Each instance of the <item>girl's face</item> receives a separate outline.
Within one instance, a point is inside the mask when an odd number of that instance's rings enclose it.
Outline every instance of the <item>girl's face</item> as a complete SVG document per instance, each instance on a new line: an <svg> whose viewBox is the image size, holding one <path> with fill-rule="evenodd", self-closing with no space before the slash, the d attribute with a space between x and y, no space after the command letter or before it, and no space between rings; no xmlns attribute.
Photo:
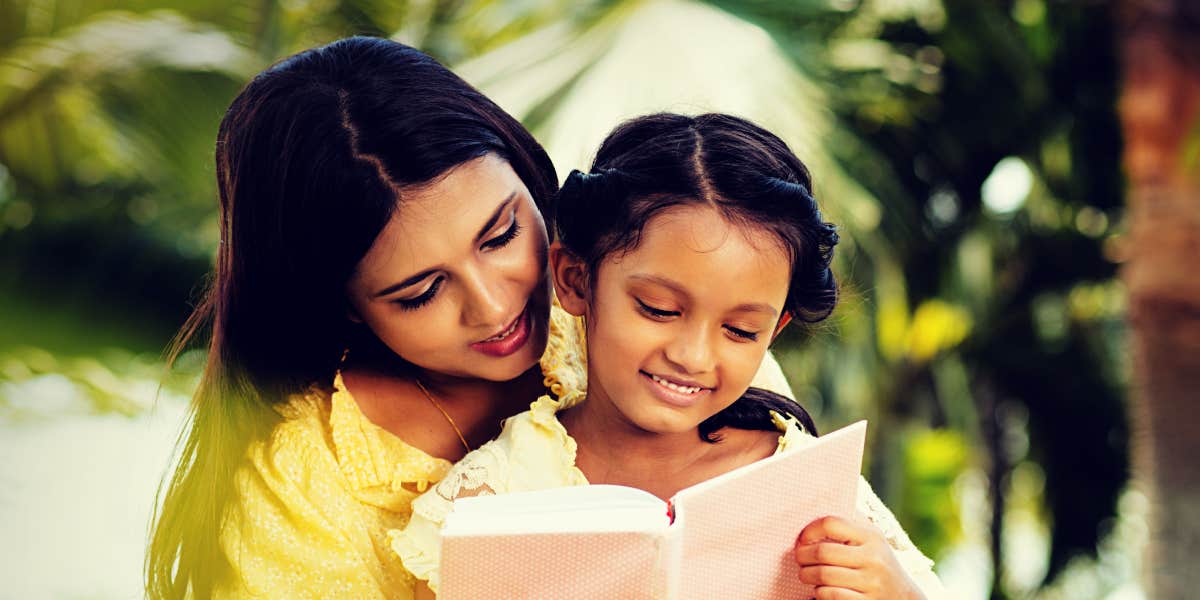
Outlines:
<svg viewBox="0 0 1200 600"><path fill-rule="evenodd" d="M783 309L789 287L790 267L787 255L771 233L754 226L732 224L709 206L682 206L660 212L645 225L639 245L631 252L608 257L600 264L589 287L592 296L562 292L570 273L559 267L561 252L555 251L555 274L564 308L587 316L588 374L588 402L609 402L634 428L655 433L676 433L693 430L703 421L736 401L749 385L764 356Z"/></svg>
<svg viewBox="0 0 1200 600"><path fill-rule="evenodd" d="M459 165L431 184L404 192L399 209L374 242L349 282L347 291L353 318L366 324L382 342L403 359L433 373L463 378L507 382L533 367L545 348L549 310L549 289L546 274L547 233L543 219L525 185L505 160L492 154Z"/></svg>

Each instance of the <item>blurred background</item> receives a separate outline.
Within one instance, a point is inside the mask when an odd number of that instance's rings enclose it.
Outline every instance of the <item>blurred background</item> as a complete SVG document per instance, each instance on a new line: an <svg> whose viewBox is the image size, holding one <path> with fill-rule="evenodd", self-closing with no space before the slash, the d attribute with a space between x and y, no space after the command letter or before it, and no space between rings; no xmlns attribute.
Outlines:
<svg viewBox="0 0 1200 600"><path fill-rule="evenodd" d="M958 598L1138 599L1149 501L1130 481L1131 361L1128 293L1117 272L1128 250L1127 184L1122 167L1118 15L1108 3L1035 0L616 0L592 2L508 0L0 0L0 582L0 597L123 598L141 596L140 571L148 515L202 357L191 351L169 375L161 353L203 286L217 239L213 144L223 110L249 77L285 55L352 34L386 36L419 47L446 63L524 122L546 146L562 175L587 163L603 135L623 118L654 110L731 112L752 118L785 138L812 169L826 216L843 228L835 265L846 292L833 319L813 329L791 328L774 346L797 395L825 432L864 417L872 422L866 475ZM1199 126L1189 134L1193 156L1200 147Z"/></svg>

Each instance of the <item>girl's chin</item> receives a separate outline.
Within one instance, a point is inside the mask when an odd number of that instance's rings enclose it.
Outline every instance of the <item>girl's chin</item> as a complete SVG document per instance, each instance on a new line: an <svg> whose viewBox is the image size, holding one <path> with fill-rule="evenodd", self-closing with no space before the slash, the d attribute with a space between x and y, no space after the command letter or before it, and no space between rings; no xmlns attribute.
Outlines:
<svg viewBox="0 0 1200 600"><path fill-rule="evenodd" d="M647 433L658 435L675 435L697 431L699 422L692 419L683 418L678 414L645 414L632 416L626 415L626 419L637 428Z"/></svg>

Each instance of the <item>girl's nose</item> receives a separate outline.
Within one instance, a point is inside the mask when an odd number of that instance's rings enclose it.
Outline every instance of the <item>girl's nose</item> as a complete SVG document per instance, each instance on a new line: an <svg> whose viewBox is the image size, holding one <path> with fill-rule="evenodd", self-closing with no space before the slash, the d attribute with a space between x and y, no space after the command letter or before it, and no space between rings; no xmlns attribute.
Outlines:
<svg viewBox="0 0 1200 600"><path fill-rule="evenodd" d="M683 374L697 374L710 372L715 369L715 357L712 347L712 343L702 327L692 327L673 339L666 347L665 354L667 360L680 369Z"/></svg>

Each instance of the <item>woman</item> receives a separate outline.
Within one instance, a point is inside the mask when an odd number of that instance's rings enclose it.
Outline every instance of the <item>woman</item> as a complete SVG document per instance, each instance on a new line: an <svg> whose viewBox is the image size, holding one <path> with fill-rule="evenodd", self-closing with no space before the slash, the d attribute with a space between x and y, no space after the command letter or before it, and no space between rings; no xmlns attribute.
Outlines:
<svg viewBox="0 0 1200 600"><path fill-rule="evenodd" d="M388 546L385 531L404 527L413 498L443 476L453 462L498 433L501 418L520 412L547 387L583 387L582 342L576 321L551 305L546 269L546 204L558 186L553 167L545 152L519 123L448 70L418 51L386 40L352 38L300 53L259 74L236 98L221 123L216 150L222 237L209 293L180 335L177 350L205 327L212 327L208 357L175 473L166 485L147 560L147 591L152 597L265 596L407 597L413 581ZM762 386L788 393L772 361Z"/></svg>

